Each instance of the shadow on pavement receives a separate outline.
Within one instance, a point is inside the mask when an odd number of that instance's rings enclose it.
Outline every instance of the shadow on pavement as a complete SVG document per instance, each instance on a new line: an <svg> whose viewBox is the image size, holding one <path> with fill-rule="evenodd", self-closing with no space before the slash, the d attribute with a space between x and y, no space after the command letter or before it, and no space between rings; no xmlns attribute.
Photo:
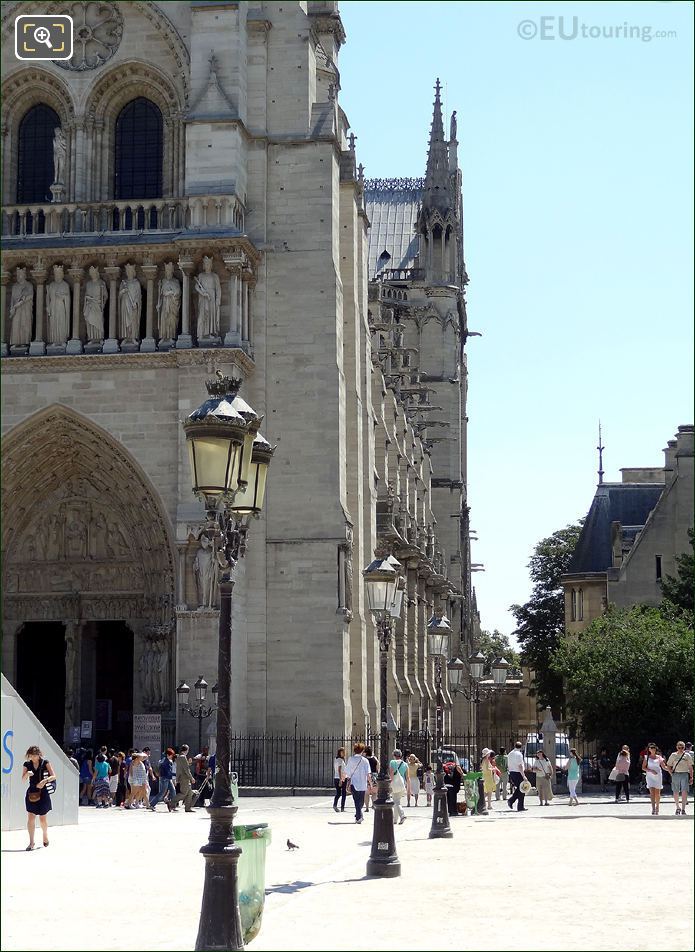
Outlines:
<svg viewBox="0 0 695 952"><path fill-rule="evenodd" d="M294 881L294 882L283 884L278 884L265 888L265 896L276 893L287 894L292 894L306 888L318 885L317 883L305 881Z"/></svg>

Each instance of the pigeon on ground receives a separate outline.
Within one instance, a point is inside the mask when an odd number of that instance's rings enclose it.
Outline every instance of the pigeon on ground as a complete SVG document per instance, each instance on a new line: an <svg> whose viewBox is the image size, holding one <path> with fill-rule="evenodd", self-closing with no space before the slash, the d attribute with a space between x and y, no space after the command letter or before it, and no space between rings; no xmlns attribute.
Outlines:
<svg viewBox="0 0 695 952"><path fill-rule="evenodd" d="M292 850L300 848L295 844L288 838L287 841L287 849L291 851Z"/></svg>

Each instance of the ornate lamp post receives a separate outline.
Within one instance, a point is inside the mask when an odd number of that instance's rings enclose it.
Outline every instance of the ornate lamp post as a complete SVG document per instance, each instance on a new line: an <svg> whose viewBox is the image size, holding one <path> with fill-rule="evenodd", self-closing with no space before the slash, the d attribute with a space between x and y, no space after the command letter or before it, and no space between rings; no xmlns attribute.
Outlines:
<svg viewBox="0 0 695 952"><path fill-rule="evenodd" d="M210 717L217 709L218 684L212 688L213 704L209 706L205 706L208 685L201 674L194 685L197 702L197 706L191 707L188 700L191 688L183 680L176 690L180 710L198 720L198 753L202 752L202 721Z"/></svg>
<svg viewBox="0 0 695 952"><path fill-rule="evenodd" d="M403 598L403 592L399 577L400 564L393 556L377 557L363 572L369 608L374 618L380 649L380 765L377 786L377 798L373 803L374 817L372 847L367 866L367 875L386 877L398 877L401 872L400 861L396 851L393 816L393 805L389 775L389 746L387 692L387 668L394 620L400 616Z"/></svg>
<svg viewBox="0 0 695 952"><path fill-rule="evenodd" d="M479 771L481 762L480 753L481 749L480 734L480 705L481 699L494 697L496 691L504 687L506 682L509 665L504 658L497 658L492 666L492 673L493 685L485 687L480 684L484 676L485 656L478 650L469 657L467 665L458 658L452 660L447 666L450 688L454 694L461 693L474 704L475 716L475 740L476 764ZM478 782L478 814L487 815L482 778ZM467 669L470 681L470 687L466 688L464 682Z"/></svg>
<svg viewBox="0 0 695 952"><path fill-rule="evenodd" d="M207 381L208 399L188 416L183 424L190 455L193 492L204 501L206 512L205 532L212 543L213 557L217 565L220 594L216 772L214 794L208 809L211 819L209 841L200 850L206 859L204 888L196 950L241 950L243 946L238 900L237 862L241 851L234 841L233 824L237 810L230 786L231 734L231 644L233 571L239 558L244 557L250 518L260 513L263 504L267 472L273 450L258 432L262 419L237 394L242 381L224 376L218 371L217 379Z"/></svg>
<svg viewBox="0 0 695 952"><path fill-rule="evenodd" d="M453 836L450 824L442 761L443 729L442 666L447 653L451 630L449 619L439 610L431 616L427 627L429 652L435 660L436 700L436 735L435 742L437 754L436 780L433 795L433 815L429 838L449 838Z"/></svg>

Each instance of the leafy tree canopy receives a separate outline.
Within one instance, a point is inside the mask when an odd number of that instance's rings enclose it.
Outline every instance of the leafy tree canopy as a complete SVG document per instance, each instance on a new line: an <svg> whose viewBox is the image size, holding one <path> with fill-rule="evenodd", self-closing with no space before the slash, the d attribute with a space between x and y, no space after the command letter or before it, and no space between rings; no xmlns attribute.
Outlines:
<svg viewBox="0 0 695 952"><path fill-rule="evenodd" d="M553 655L558 646L564 631L564 596L560 580L562 575L567 572L584 520L575 523L555 532L537 544L529 563L532 591L531 596L525 604L510 606L518 625L514 633L521 647L521 660L535 671L535 690L541 707L549 704L556 710L563 708L563 689L562 678L551 665Z"/></svg>
<svg viewBox="0 0 695 952"><path fill-rule="evenodd" d="M695 532L689 528L688 533L692 551L681 555L676 558L677 576L668 576L662 580L662 588L664 599L664 609L671 608L678 614L684 615L692 627L695 614L695 600L694 596L695 584Z"/></svg>
<svg viewBox="0 0 695 952"><path fill-rule="evenodd" d="M510 668L518 668L520 663L519 654L516 650L511 647L510 641L508 636L504 635L496 629L492 632L485 630L481 631L478 648L485 657L485 672L489 672L494 661L498 658L503 657L509 664Z"/></svg>
<svg viewBox="0 0 695 952"><path fill-rule="evenodd" d="M613 745L629 743L633 750L640 749L650 740L655 740L664 750L672 749L677 739L689 739L692 726L694 644L693 632L684 618L671 616L658 608L636 606L630 609L609 609L605 615L593 621L579 638L563 637L552 665L557 676L565 679L568 707L577 713L577 726L585 737Z"/></svg>

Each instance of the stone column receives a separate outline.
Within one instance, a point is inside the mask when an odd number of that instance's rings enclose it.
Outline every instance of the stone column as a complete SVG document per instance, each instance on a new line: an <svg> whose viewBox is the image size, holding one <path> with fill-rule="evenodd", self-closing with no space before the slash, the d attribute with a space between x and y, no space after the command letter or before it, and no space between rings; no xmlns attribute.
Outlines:
<svg viewBox="0 0 695 952"><path fill-rule="evenodd" d="M8 351L5 333L6 309L6 289L10 279L10 273L4 270L0 271L0 356L8 356Z"/></svg>
<svg viewBox="0 0 695 952"><path fill-rule="evenodd" d="M440 279L443 281L448 280L446 266L446 228L443 226L441 237L441 270Z"/></svg>
<svg viewBox="0 0 695 952"><path fill-rule="evenodd" d="M47 272L42 262L31 270L31 275L34 280L35 284L36 303L35 308L35 331L34 340L30 343L29 352L29 356L42 356L46 354L46 346L44 338L44 318L45 284Z"/></svg>
<svg viewBox="0 0 695 952"><path fill-rule="evenodd" d="M250 339L249 334L249 283L250 275L243 273L242 306L242 319L241 336L242 344L248 344Z"/></svg>
<svg viewBox="0 0 695 952"><path fill-rule="evenodd" d="M224 336L224 347L238 347L241 341L240 328L239 290L242 259L238 255L223 256L223 261L229 273L229 320L228 329Z"/></svg>
<svg viewBox="0 0 695 952"><path fill-rule="evenodd" d="M67 343L66 354L79 354L83 352L83 346L80 338L81 298L81 281L84 273L84 269L74 264L68 271L72 281L72 337Z"/></svg>
<svg viewBox="0 0 695 952"><path fill-rule="evenodd" d="M193 269L193 261L188 258L179 258L179 267L182 277L181 332L176 340L176 349L188 349L192 348L193 344L192 336L190 330L190 280Z"/></svg>
<svg viewBox="0 0 695 952"><path fill-rule="evenodd" d="M65 625L65 704L64 727L64 742L69 742L69 730L71 726L79 726L81 722L81 704L81 661L82 639L82 623L67 621Z"/></svg>
<svg viewBox="0 0 695 952"><path fill-rule="evenodd" d="M154 296L154 288L157 271L157 266L153 264L143 264L141 269L147 281L146 292L147 296L146 303L146 337L141 341L140 350L144 352L154 352L156 349L156 343L153 332Z"/></svg>
<svg viewBox="0 0 695 952"><path fill-rule="evenodd" d="M104 343L102 353L118 353L120 349L117 337L118 299L118 283L121 271L119 266L111 265L105 268L105 276L109 283L109 304L108 327L108 336Z"/></svg>

